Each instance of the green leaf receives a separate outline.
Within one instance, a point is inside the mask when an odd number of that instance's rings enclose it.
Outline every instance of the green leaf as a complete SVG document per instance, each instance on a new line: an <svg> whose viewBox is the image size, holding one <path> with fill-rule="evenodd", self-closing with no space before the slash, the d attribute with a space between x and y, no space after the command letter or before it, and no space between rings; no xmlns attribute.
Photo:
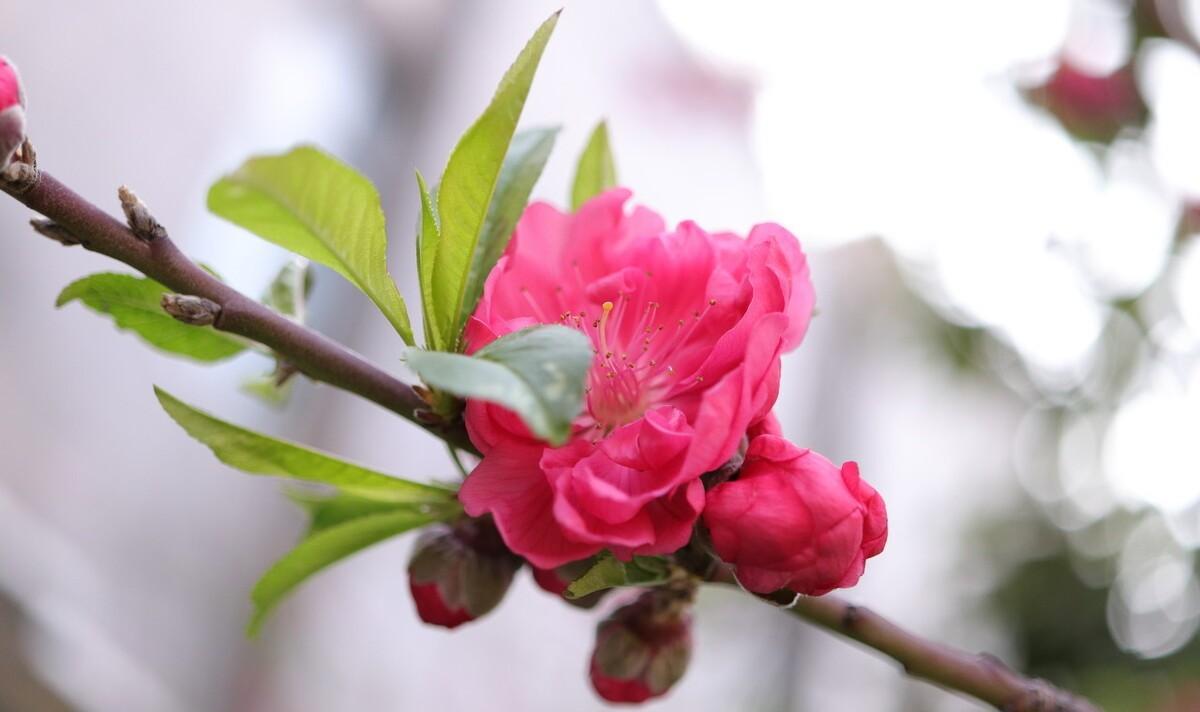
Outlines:
<svg viewBox="0 0 1200 712"><path fill-rule="evenodd" d="M298 257L289 260L280 270L267 288L262 297L262 302L271 309L300 323L305 323L307 301L314 285L314 276L307 259Z"/></svg>
<svg viewBox="0 0 1200 712"><path fill-rule="evenodd" d="M508 151L489 209L483 232L473 255L465 287L464 300L454 325L454 334L461 334L467 320L473 312L482 293L485 281L508 245L520 217L551 153L558 128L525 130L516 134Z"/></svg>
<svg viewBox="0 0 1200 712"><path fill-rule="evenodd" d="M253 432L223 421L183 403L156 386L155 392L163 408L190 435L211 449L221 462L251 474L286 477L335 486L345 492L380 501L394 502L441 504L453 499L455 495L451 490L392 477L305 447Z"/></svg>
<svg viewBox="0 0 1200 712"><path fill-rule="evenodd" d="M232 335L209 328L185 324L168 315L161 307L162 296L172 291L151 279L116 273L101 273L85 277L67 286L58 296L56 306L61 307L77 299L96 312L109 315L119 329L133 331L149 344L167 352L205 362L214 362L237 355L246 349L246 343Z"/></svg>
<svg viewBox="0 0 1200 712"><path fill-rule="evenodd" d="M209 210L273 243L333 269L355 284L376 304L407 344L413 345L411 326L405 305L386 268L387 236L379 196L371 182L351 167L314 147L302 146L282 155L254 157L212 186L208 196Z"/></svg>
<svg viewBox="0 0 1200 712"><path fill-rule="evenodd" d="M295 380L292 373L284 374L288 377L281 379L277 371L247 378L241 383L239 388L242 392L255 397L267 404L274 407L281 407L286 405L289 400L294 389Z"/></svg>
<svg viewBox="0 0 1200 712"><path fill-rule="evenodd" d="M340 492L332 495L319 495L304 491L294 490L287 493L290 498L307 511L310 517L310 525L306 536L310 536L320 531L348 521L366 516L397 511L401 509L410 509L418 505L383 502ZM456 508L448 507L437 512L447 512L439 518L445 518L451 513L456 515L461 511Z"/></svg>
<svg viewBox="0 0 1200 712"><path fill-rule="evenodd" d="M436 205L425 180L418 170L416 174L421 205L421 210L417 240L417 251L418 271L421 293L423 318L426 347L437 350L444 349L446 345L435 304L435 298L433 294L433 268L440 239L440 229L436 212Z"/></svg>
<svg viewBox="0 0 1200 712"><path fill-rule="evenodd" d="M402 533L437 521L439 517L411 508L401 509L353 518L324 528L307 537L269 569L255 586L251 596L255 610L247 631L250 636L256 635L275 606L298 585L318 571L367 547Z"/></svg>
<svg viewBox="0 0 1200 712"><path fill-rule="evenodd" d="M571 192L572 211L577 211L586 201L608 189L617 185L616 169L610 146L607 124L601 121L592 133L578 162Z"/></svg>
<svg viewBox="0 0 1200 712"><path fill-rule="evenodd" d="M606 552L599 557L594 565L579 578L570 584L565 592L566 597L576 599L606 589L625 586L652 586L667 582L671 577L671 568L666 560L658 557L635 557L629 562L623 562Z"/></svg>
<svg viewBox="0 0 1200 712"><path fill-rule="evenodd" d="M538 65L558 18L557 12L541 25L502 79L489 106L461 138L450 156L438 190L437 214L440 219L440 237L433 262L431 284L437 331L447 344L458 342L458 316L464 311L469 273L477 247L484 232L491 204L499 182L501 170Z"/></svg>
<svg viewBox="0 0 1200 712"><path fill-rule="evenodd" d="M518 331L500 338L470 356L452 353L409 350L407 363L429 385L463 398L474 398L499 404L517 413L535 435L557 445L564 443L569 436L571 423L582 407L584 380L593 357L591 341L578 331L560 325L541 325Z"/></svg>

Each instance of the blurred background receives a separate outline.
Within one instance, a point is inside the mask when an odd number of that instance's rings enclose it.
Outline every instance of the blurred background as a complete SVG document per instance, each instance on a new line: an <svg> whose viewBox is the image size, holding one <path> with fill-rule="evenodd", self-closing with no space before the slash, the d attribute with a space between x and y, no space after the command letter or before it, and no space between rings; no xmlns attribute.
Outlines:
<svg viewBox="0 0 1200 712"><path fill-rule="evenodd" d="M973 650L988 650L1024 669L1089 694L1107 710L1200 711L1200 582L1200 239L1200 3L1177 0L857 0L853 2L569 0L526 109L525 124L565 126L536 195L563 205L575 158L595 121L609 119L622 182L668 219L741 232L772 219L797 232L810 252L820 311L801 350L787 358L778 410L790 438L838 460L855 459L889 502L892 541L850 597L921 633ZM583 674L597 616L565 607L522 577L496 614L452 634L418 624L403 577L409 539L383 543L306 583L253 643L243 637L252 583L301 533L305 519L271 481L229 471L167 420L152 397L151 383L246 426L300 440L414 479L451 475L442 447L377 406L304 382L285 409L273 409L238 392L237 383L270 367L255 355L207 370L158 355L77 305L54 311L54 295L74 277L122 266L33 236L21 205L0 199L0 711L311 712L330 710L600 710ZM32 131L44 168L113 211L119 183L134 186L185 248L246 292L259 293L287 256L203 211L206 186L249 154L317 141L375 179L390 217L392 274L414 296L415 167L434 175L530 32L562 0L212 0L195 4L145 0L0 0L0 49L24 70ZM689 675L656 710L974 711L979 706L905 678L888 662L731 593L705 592L700 605L697 651ZM397 373L401 343L365 299L330 272L319 273L310 322Z"/></svg>

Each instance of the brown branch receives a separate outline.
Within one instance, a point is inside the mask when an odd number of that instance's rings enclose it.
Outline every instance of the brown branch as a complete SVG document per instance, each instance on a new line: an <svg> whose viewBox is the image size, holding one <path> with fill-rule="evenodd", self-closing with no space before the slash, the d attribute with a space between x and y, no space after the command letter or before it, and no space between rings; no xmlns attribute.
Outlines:
<svg viewBox="0 0 1200 712"><path fill-rule="evenodd" d="M801 597L787 610L798 617L834 633L854 640L890 657L900 664L907 674L944 688L966 694L1005 712L1100 712L1099 708L1082 698L1060 689L1045 680L1024 677L993 656L986 654L973 654L922 638L867 609L830 596Z"/></svg>
<svg viewBox="0 0 1200 712"><path fill-rule="evenodd" d="M217 279L183 254L131 193L123 190L122 199L127 213L132 212L142 230L137 233L45 172L38 169L26 183L0 182L0 186L15 199L50 220L35 222L36 231L69 245L72 239L87 249L111 257L139 271L177 293L206 300L218 306L212 327L250 339L277 352L293 367L310 378L359 395L411 421L458 448L475 452L460 423L452 426L428 419L427 406L413 388L328 338L278 314Z"/></svg>
<svg viewBox="0 0 1200 712"><path fill-rule="evenodd" d="M974 698L1004 712L1101 712L1100 708L1085 699L1058 688L1046 680L1024 677L990 654L974 654L920 637L868 609L828 595L819 597L799 596L781 590L780 595L756 596L808 622L835 634L858 642L891 658L899 664L907 675ZM717 565L709 568L706 579L712 582L739 585L728 566Z"/></svg>

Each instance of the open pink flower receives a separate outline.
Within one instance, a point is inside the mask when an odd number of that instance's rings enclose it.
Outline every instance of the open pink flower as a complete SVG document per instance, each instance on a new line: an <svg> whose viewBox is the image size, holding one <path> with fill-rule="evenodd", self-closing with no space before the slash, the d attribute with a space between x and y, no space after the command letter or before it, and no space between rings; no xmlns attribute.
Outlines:
<svg viewBox="0 0 1200 712"><path fill-rule="evenodd" d="M491 513L508 546L540 568L552 568L608 548L621 555L669 553L685 544L705 501L700 476L733 456L749 425L767 416L777 396L781 353L798 345L808 326L814 298L805 258L795 237L775 224L758 225L746 240L728 233L710 234L688 221L669 232L658 215L644 208L624 209L630 191L616 188L592 199L571 216L543 203L532 204L521 219L506 253L488 278L480 304L467 327L468 348L473 351L500 336L537 323L561 323L587 333L596 349L584 410L574 423L572 439L562 448L551 448L533 438L517 417L501 407L474 400L467 404L466 421L472 440L485 456L459 492L467 512L474 516Z"/></svg>

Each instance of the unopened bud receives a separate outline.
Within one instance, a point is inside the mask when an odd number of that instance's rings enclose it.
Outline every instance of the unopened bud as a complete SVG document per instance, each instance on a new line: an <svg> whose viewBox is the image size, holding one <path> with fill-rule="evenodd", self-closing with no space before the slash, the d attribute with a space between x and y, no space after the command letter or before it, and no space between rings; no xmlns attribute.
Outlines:
<svg viewBox="0 0 1200 712"><path fill-rule="evenodd" d="M646 591L637 600L618 609L598 626L596 644L590 663L590 680L598 695L609 702L639 703L664 694L685 674L691 655L691 591L658 588Z"/></svg>
<svg viewBox="0 0 1200 712"><path fill-rule="evenodd" d="M586 559L580 561L572 562L554 569L542 569L531 566L533 577L537 585L544 590L559 597L571 605L585 609L590 609L597 605L603 597L613 589L604 589L579 598L567 598L565 593L570 584L585 574L594 565L594 559Z"/></svg>
<svg viewBox="0 0 1200 712"><path fill-rule="evenodd" d="M1056 70L1043 84L1025 90L1028 99L1051 113L1069 133L1082 140L1109 144L1124 128L1139 126L1146 120L1147 108L1139 93L1132 68L1127 66L1108 73L1096 75L1063 59Z"/></svg>
<svg viewBox="0 0 1200 712"><path fill-rule="evenodd" d="M212 325L221 312L221 306L215 302L199 296L172 294L163 294L161 306L169 315L186 324L198 326L205 326Z"/></svg>
<svg viewBox="0 0 1200 712"><path fill-rule="evenodd" d="M150 212L145 203L127 186L121 185L118 191L119 200L129 226L134 233L145 240L161 239L167 237L167 231Z"/></svg>
<svg viewBox="0 0 1200 712"><path fill-rule="evenodd" d="M0 56L0 172L4 171L24 142L26 129L25 118L25 98L19 75L15 66L6 58Z"/></svg>
<svg viewBox="0 0 1200 712"><path fill-rule="evenodd" d="M31 220L30 223L34 230L41 235L57 242L65 246L72 246L81 244L81 240L64 227L51 220L37 218Z"/></svg>
<svg viewBox="0 0 1200 712"><path fill-rule="evenodd" d="M435 525L426 529L418 540L408 567L410 590L420 618L429 624L452 628L485 615L497 606L507 591L521 562L504 545L492 521L483 519L472 519L449 525Z"/></svg>

